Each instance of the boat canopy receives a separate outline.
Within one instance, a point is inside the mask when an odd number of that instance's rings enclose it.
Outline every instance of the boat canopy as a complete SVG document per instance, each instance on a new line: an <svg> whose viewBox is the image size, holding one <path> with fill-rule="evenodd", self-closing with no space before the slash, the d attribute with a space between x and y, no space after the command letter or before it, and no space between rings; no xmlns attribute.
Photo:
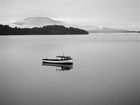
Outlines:
<svg viewBox="0 0 140 105"><path fill-rule="evenodd" d="M58 58L70 60L73 59L69 56L55 56Z"/></svg>

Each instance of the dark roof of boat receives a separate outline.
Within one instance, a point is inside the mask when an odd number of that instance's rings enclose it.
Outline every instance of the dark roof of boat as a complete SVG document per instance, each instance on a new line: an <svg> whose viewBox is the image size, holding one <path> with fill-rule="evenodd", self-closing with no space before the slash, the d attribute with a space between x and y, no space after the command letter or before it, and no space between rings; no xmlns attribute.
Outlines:
<svg viewBox="0 0 140 105"><path fill-rule="evenodd" d="M69 56L57 56L55 57L62 58L72 58Z"/></svg>

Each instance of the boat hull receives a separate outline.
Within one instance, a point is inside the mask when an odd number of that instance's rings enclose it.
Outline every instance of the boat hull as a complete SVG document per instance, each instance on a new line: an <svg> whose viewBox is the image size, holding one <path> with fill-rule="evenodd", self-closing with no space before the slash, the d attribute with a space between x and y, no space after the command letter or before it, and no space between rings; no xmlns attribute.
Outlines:
<svg viewBox="0 0 140 105"><path fill-rule="evenodd" d="M72 60L62 60L56 61L58 60L54 61L56 60L41 60L45 63L52 64L73 64Z"/></svg>

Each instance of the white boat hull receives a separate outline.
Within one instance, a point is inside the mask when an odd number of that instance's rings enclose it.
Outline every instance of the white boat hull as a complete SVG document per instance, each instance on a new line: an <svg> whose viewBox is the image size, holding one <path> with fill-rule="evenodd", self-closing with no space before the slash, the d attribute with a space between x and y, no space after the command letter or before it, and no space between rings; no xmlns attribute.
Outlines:
<svg viewBox="0 0 140 105"><path fill-rule="evenodd" d="M73 64L73 61L71 60L61 60L57 61L49 60L41 60L46 63L61 64Z"/></svg>

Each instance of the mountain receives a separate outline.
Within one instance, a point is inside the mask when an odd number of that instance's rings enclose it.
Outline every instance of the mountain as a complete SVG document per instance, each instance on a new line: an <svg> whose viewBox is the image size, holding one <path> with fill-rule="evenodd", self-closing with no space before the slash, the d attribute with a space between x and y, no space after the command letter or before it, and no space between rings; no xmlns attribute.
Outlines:
<svg viewBox="0 0 140 105"><path fill-rule="evenodd" d="M46 17L31 17L24 19L25 20L18 21L14 23L13 24L19 27L40 27L48 25L62 25L66 24L60 21L54 20L50 18Z"/></svg>
<svg viewBox="0 0 140 105"><path fill-rule="evenodd" d="M90 33L126 33L129 32L127 33L132 32L138 32L136 31L131 31L122 29L118 29L107 27L100 27L89 25L87 26L77 27L83 29L89 32Z"/></svg>
<svg viewBox="0 0 140 105"><path fill-rule="evenodd" d="M132 31L126 30L118 29L106 27L101 27L90 25L84 26L69 24L63 23L65 22L55 20L48 17L28 17L30 18L26 18L22 20L16 22L11 25L11 26L15 27L26 28L41 27L51 25L60 25L68 27L74 27L82 29L88 31L90 33L114 33L129 32L134 32L136 31Z"/></svg>

